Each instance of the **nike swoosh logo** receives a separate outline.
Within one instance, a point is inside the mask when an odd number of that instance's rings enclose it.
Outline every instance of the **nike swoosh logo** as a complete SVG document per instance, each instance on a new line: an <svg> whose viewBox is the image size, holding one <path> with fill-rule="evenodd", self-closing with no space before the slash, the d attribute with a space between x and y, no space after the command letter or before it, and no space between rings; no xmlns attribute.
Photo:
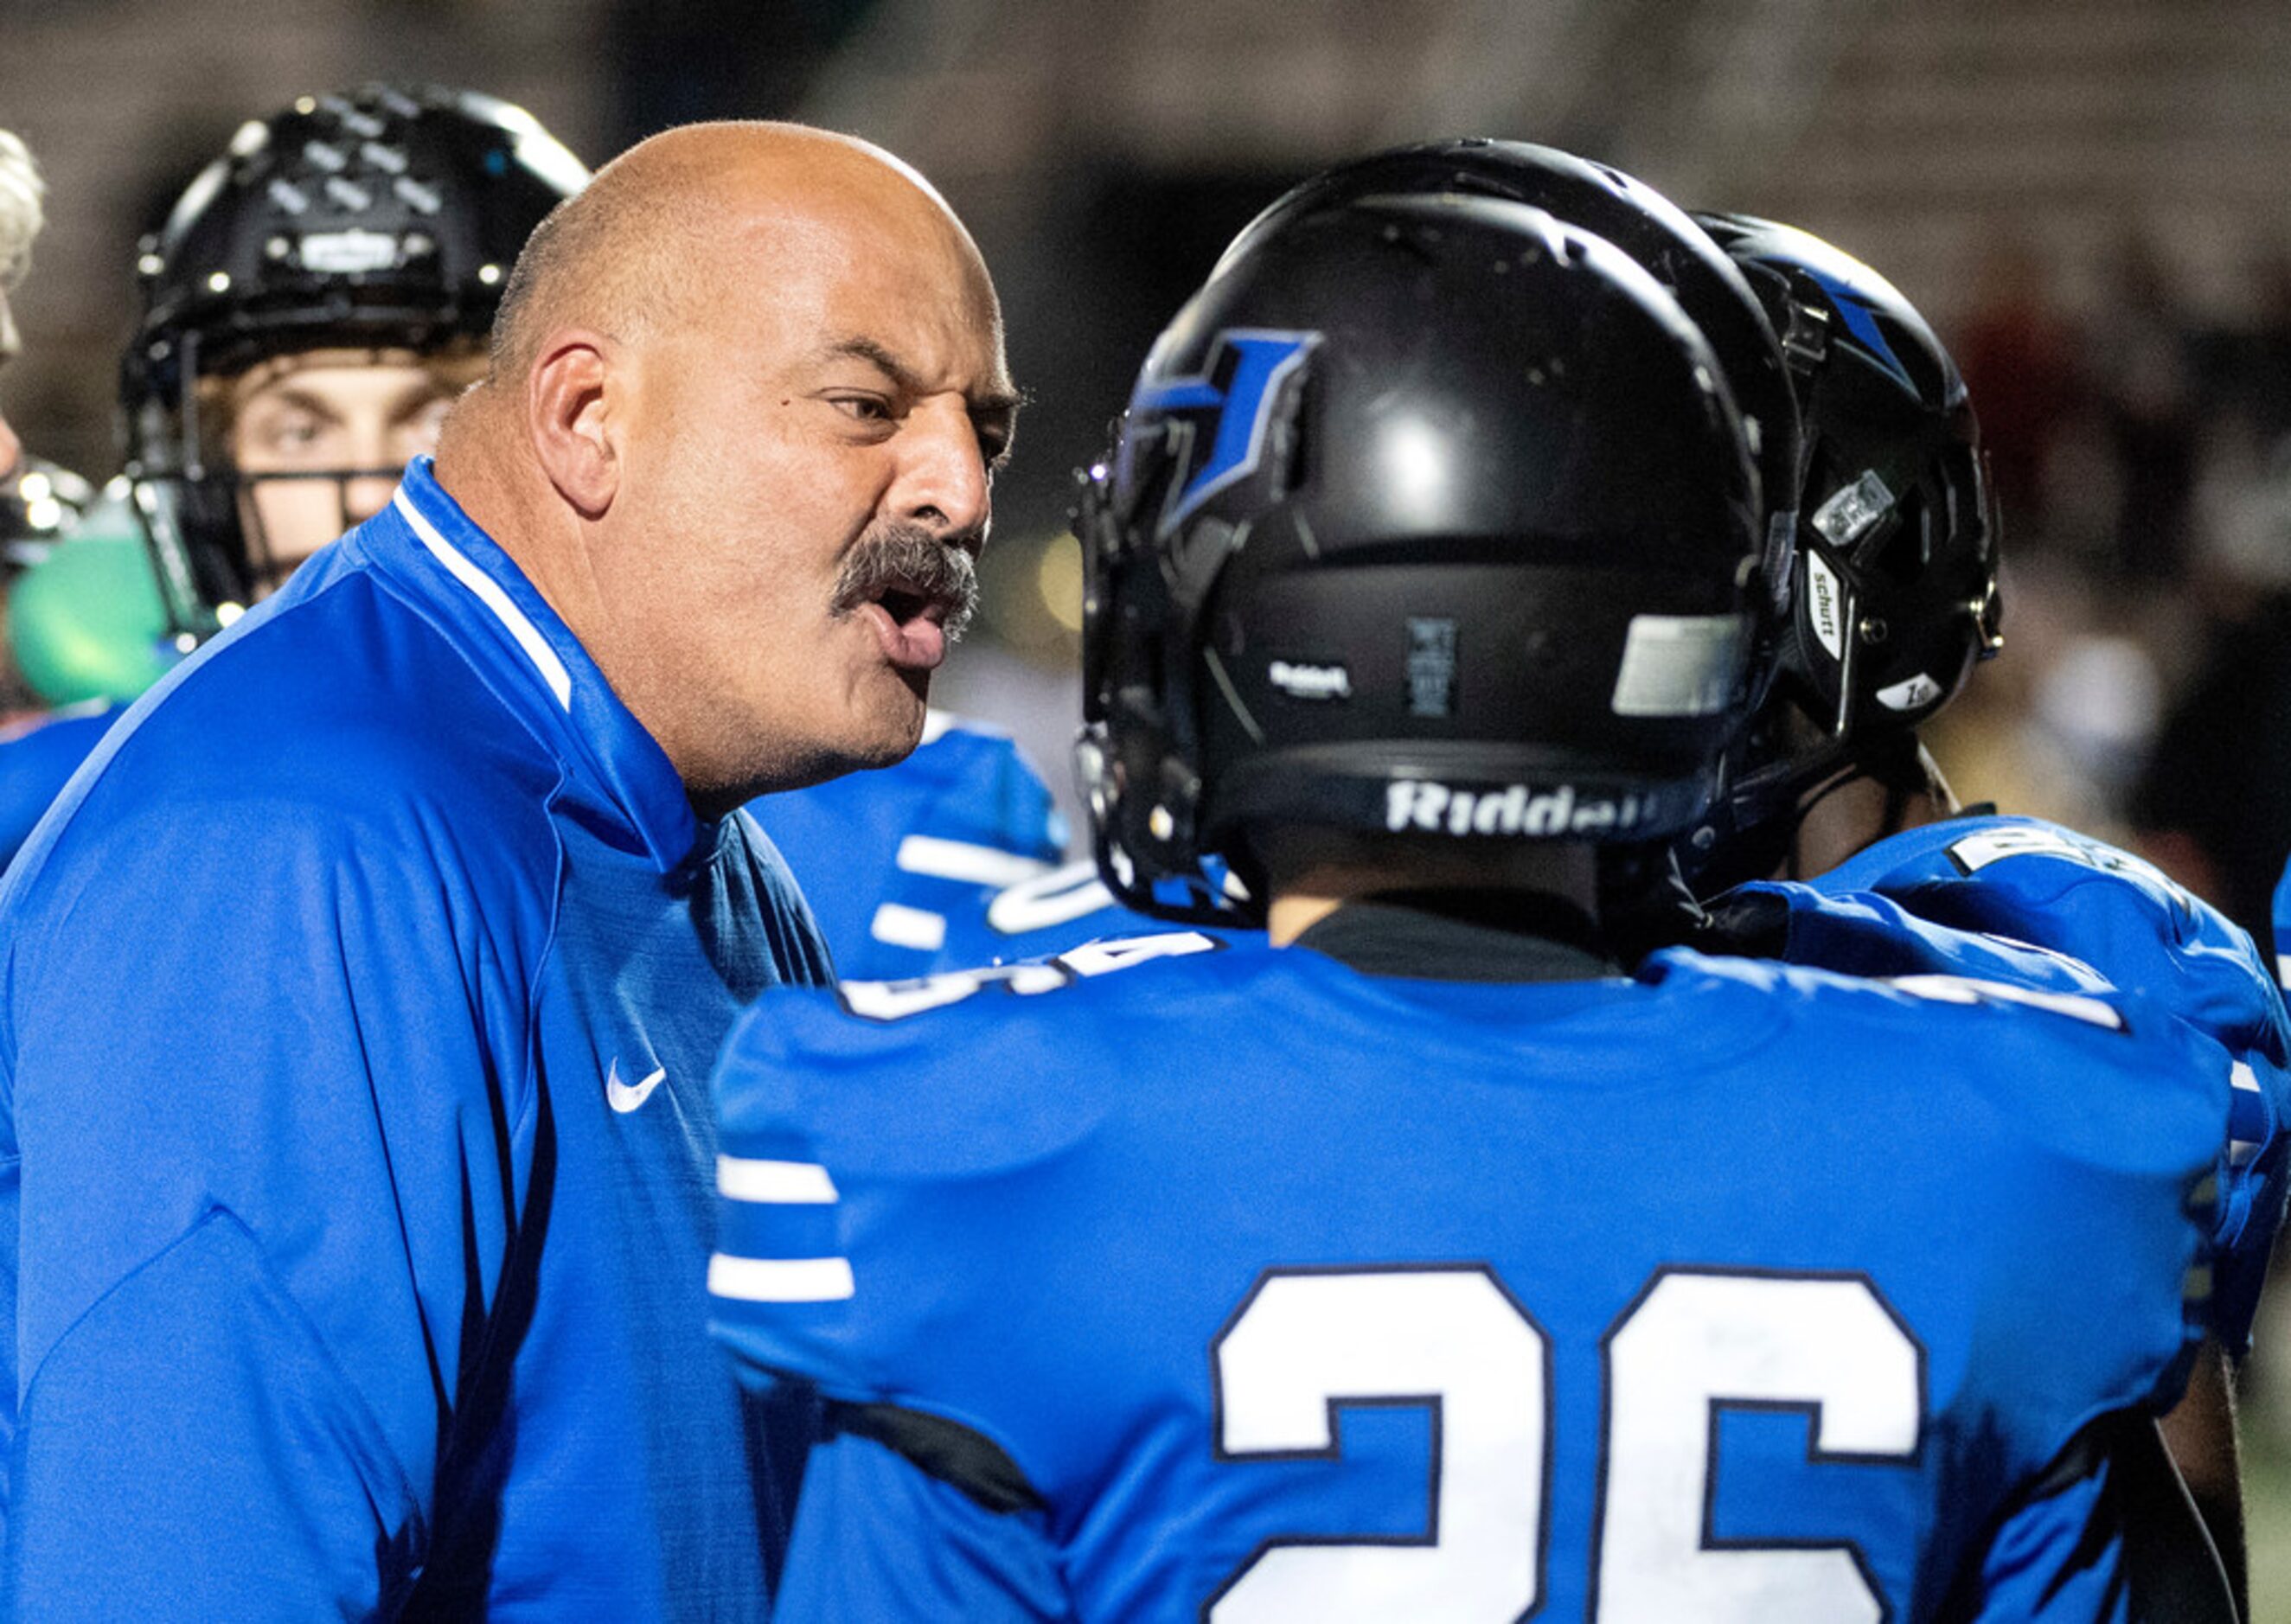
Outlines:
<svg viewBox="0 0 2291 1624"><path fill-rule="evenodd" d="M623 1113L633 1112L642 1105L664 1079L666 1068L660 1066L635 1085L624 1084L617 1076L617 1058L609 1065L606 1089L609 1105L616 1112Z"/></svg>

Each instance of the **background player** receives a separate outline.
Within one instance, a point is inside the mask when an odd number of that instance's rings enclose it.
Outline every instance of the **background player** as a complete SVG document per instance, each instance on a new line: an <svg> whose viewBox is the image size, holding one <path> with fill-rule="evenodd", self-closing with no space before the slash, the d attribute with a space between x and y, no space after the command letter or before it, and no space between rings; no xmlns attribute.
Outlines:
<svg viewBox="0 0 2291 1624"><path fill-rule="evenodd" d="M582 165L521 110L485 95L432 87L372 85L301 100L246 126L189 188L137 259L144 310L122 362L122 412L135 499L159 588L157 618L144 629L77 627L81 634L189 647L277 588L296 565L385 502L406 460L434 446L437 426L457 393L483 372L483 349L507 270L534 226L587 177ZM117 714L101 703L74 706L0 750L0 862L12 855ZM122 651L107 697L130 699L165 663ZM31 591L79 561L65 555L30 577Z"/></svg>
<svg viewBox="0 0 2291 1624"><path fill-rule="evenodd" d="M138 267L145 309L122 362L122 402L139 504L148 519L173 630L203 636L270 592L317 549L381 510L410 458L433 448L446 408L484 370L485 343L508 271L535 224L588 179L586 168L519 109L471 92L376 84L299 100L251 125L188 189L158 233L141 244Z"/></svg>
<svg viewBox="0 0 2291 1624"><path fill-rule="evenodd" d="M87 506L92 495L83 479L28 453L0 409L0 570L12 575L44 551L57 535ZM44 183L30 154L19 136L0 129L0 374L18 356L22 343L9 300L28 270L32 247L44 223ZM33 702L12 667L0 662L0 726L16 720L14 714Z"/></svg>
<svg viewBox="0 0 2291 1624"><path fill-rule="evenodd" d="M1695 219L1740 265L1783 344L1805 431L1796 481L1793 612L1772 647L1775 689L1736 752L1729 803L1734 814L1699 829L1686 855L1706 891L1741 879L1818 874L1877 838L1957 810L1957 803L1915 731L1961 692L1975 664L2002 648L1998 536L1972 406L1957 367L1920 314L1874 269L1805 232L1749 217L1701 214Z"/></svg>
<svg viewBox="0 0 2291 1624"><path fill-rule="evenodd" d="M1952 982L1938 1001L1814 975L1668 955L1625 982L1599 920L1596 853L1687 827L1747 703L1742 657L1770 596L1749 452L1711 351L1659 285L1609 245L1517 205L1476 197L1367 198L1301 214L1231 259L1157 344L1137 386L1091 559L1089 705L1103 761L1092 816L1116 888L1206 897L1220 856L1270 898L1270 947L1170 936L1009 971L759 1005L720 1064L719 1329L756 1384L817 1383L834 1436L813 1455L780 1610L785 1618L1726 1618L2126 1617L2226 1617L2223 1588L2198 1539L2193 1593L2159 1596L2161 1525L2126 1501L2113 1414L2167 1398L2187 1340L2182 1288L2203 1237L2182 1204L2208 1170L2228 1104L2226 1057L2179 1029L2089 1000L1998 1001ZM2110 1269L2060 1269L2064 1242Z"/></svg>
<svg viewBox="0 0 2291 1624"><path fill-rule="evenodd" d="M1741 266L1783 338L1805 432L1794 614L1771 647L1773 693L1735 754L1729 798L1682 849L1706 895L1735 880L1778 872L1817 876L1811 888L1753 886L1718 905L1714 943L1855 973L1957 971L2061 988L2080 984L2052 958L1999 950L1996 937L2072 955L2118 986L2150 997L2223 1044L2243 1063L2229 1142L2223 1146L2211 1327L2217 1340L2166 1430L2241 1591L2244 1569L2233 1427L2224 1356L2244 1352L2284 1197L2286 1065L2291 1033L2265 966L2241 929L2139 859L2041 820L1962 812L1917 733L2000 647L1998 537L1971 404L1951 358L1907 299L1869 267L1805 232L1747 216L1697 216Z"/></svg>
<svg viewBox="0 0 2291 1624"><path fill-rule="evenodd" d="M30 155L19 137L0 130L0 367L14 358L21 343L7 299L28 269L31 248L42 227L44 187ZM22 443L0 413L0 484L12 483L23 457Z"/></svg>

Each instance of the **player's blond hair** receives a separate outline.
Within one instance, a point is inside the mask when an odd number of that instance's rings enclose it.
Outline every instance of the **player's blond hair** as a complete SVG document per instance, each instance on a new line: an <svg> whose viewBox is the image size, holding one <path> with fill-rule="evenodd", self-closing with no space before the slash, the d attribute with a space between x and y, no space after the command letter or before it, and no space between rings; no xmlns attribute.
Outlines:
<svg viewBox="0 0 2291 1624"><path fill-rule="evenodd" d="M44 223L43 197L46 189L30 154L20 138L0 128L0 288L10 286L21 277L28 264L31 247Z"/></svg>

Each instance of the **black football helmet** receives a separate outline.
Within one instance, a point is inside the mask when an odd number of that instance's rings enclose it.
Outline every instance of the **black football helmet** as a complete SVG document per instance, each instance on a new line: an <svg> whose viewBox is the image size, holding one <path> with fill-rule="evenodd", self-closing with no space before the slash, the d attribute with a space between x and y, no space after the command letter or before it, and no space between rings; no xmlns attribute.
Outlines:
<svg viewBox="0 0 2291 1624"><path fill-rule="evenodd" d="M1695 218L1740 265L1781 334L1804 429L1792 615L1770 650L1774 670L1768 710L1743 736L1722 823L1697 842L1706 848L1735 841L1759 824L1780 839L1805 793L1858 764L1910 754L1914 730L1961 691L1974 664L2001 647L1998 524L1965 385L1947 351L1908 299L1870 267L1805 231L1749 216L1699 213ZM1769 868L1779 849L1756 853L1750 866ZM1794 707L1811 725L1791 725L1781 708Z"/></svg>
<svg viewBox="0 0 2291 1624"><path fill-rule="evenodd" d="M277 356L326 347L432 352L487 334L510 269L532 229L587 179L583 165L522 109L483 94L430 86L374 85L310 98L242 127L226 152L193 180L160 231L142 241L138 265L145 310L122 363L122 404L130 470L173 622L194 636L212 630L218 605L246 602L257 568L242 519L241 479L224 452L215 411L199 387ZM356 469L277 477L335 479L396 476L398 470Z"/></svg>
<svg viewBox="0 0 2291 1624"><path fill-rule="evenodd" d="M1338 165L1293 187L1241 230L1220 262L1228 264L1258 238L1301 215L1355 197L1425 192L1499 197L1527 204L1608 240L1645 267L1699 326L1720 361L1750 440L1761 480L1768 545L1781 554L1789 546L1799 451L1798 414L1774 329L1740 270L1686 213L1655 189L1613 167L1548 147L1522 141L1460 138L1389 149ZM1778 560L1773 577L1787 583L1788 569Z"/></svg>
<svg viewBox="0 0 2291 1624"><path fill-rule="evenodd" d="M1312 825L1440 840L1655 841L1700 815L1722 748L1748 710L1748 646L1770 602L1748 438L1716 356L1677 304L1629 255L1532 207L1485 196L1342 197L1250 234L1161 335L1141 372L1109 464L1086 478L1077 525L1086 551L1085 727L1077 752L1104 878L1129 905L1172 918L1232 922L1240 911L1219 871L1262 894L1242 833L1252 824Z"/></svg>

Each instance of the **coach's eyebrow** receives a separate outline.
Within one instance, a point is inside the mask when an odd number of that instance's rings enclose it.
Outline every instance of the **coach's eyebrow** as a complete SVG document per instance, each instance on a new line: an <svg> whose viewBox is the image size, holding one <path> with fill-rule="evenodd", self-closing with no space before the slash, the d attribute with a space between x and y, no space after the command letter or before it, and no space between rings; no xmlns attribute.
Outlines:
<svg viewBox="0 0 2291 1624"><path fill-rule="evenodd" d="M917 395L928 392L918 373L882 343L866 337L853 337L834 342L823 353L826 358L848 358L862 360L880 371L903 392ZM965 397L973 414L1013 414L1027 402L1023 391L1007 388L972 393Z"/></svg>
<svg viewBox="0 0 2291 1624"><path fill-rule="evenodd" d="M854 337L836 341L826 347L822 353L824 359L855 358L865 362L884 374L900 389L912 392L919 390L920 379L914 371L885 346L874 340L864 337Z"/></svg>

